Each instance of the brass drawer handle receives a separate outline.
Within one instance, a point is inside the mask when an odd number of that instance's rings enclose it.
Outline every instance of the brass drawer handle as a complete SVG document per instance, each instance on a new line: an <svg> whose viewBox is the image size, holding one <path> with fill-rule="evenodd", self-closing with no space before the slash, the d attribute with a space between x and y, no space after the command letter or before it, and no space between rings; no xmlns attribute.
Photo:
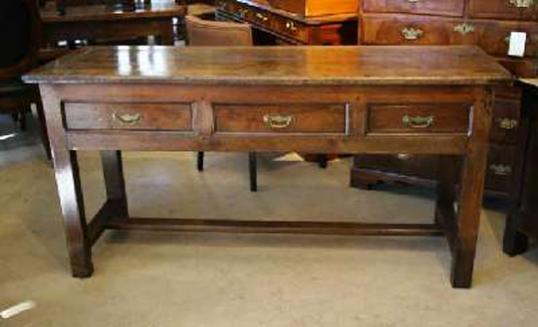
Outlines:
<svg viewBox="0 0 538 327"><path fill-rule="evenodd" d="M410 40L410 41L414 40L418 40L419 38L423 36L424 32L423 30L416 28L411 27L407 27L403 29L402 29L401 33L406 40Z"/></svg>
<svg viewBox="0 0 538 327"><path fill-rule="evenodd" d="M264 22L269 20L270 19L266 16L260 13L256 13L256 17L261 20L264 21Z"/></svg>
<svg viewBox="0 0 538 327"><path fill-rule="evenodd" d="M489 167L489 168L493 173L494 175L501 176L507 176L511 174L512 173L512 169L509 165L495 164L491 164Z"/></svg>
<svg viewBox="0 0 538 327"><path fill-rule="evenodd" d="M272 129L283 129L287 128L292 124L293 120L293 116L289 115L281 115L279 114L273 115L268 114L263 116L263 120L267 127L268 127Z"/></svg>
<svg viewBox="0 0 538 327"><path fill-rule="evenodd" d="M518 127L518 123L519 124L517 120L508 118L498 118L497 121L499 125L500 128L506 130L512 130Z"/></svg>
<svg viewBox="0 0 538 327"><path fill-rule="evenodd" d="M292 21L287 21L286 24L286 28L291 31L296 31L297 29L297 28L296 24Z"/></svg>
<svg viewBox="0 0 538 327"><path fill-rule="evenodd" d="M533 4L534 6L534 0L508 0L508 4L514 7L519 8L530 8Z"/></svg>
<svg viewBox="0 0 538 327"><path fill-rule="evenodd" d="M454 31L464 35L471 33L475 31L475 27L472 25L467 23L463 23L454 27Z"/></svg>
<svg viewBox="0 0 538 327"><path fill-rule="evenodd" d="M142 115L139 113L124 113L122 114L114 112L112 115L113 119L118 122L125 125L135 125L139 123L142 119Z"/></svg>
<svg viewBox="0 0 538 327"><path fill-rule="evenodd" d="M402 123L408 127L415 129L423 129L431 127L434 123L434 116L414 116L404 115L402 119Z"/></svg>
<svg viewBox="0 0 538 327"><path fill-rule="evenodd" d="M422 0L407 0L407 2L412 3L418 3Z"/></svg>

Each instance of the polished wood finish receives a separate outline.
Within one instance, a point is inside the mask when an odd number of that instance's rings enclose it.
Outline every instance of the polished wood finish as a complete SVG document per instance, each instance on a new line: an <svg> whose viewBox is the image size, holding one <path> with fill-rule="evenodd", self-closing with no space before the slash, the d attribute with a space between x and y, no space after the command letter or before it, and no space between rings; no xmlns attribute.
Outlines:
<svg viewBox="0 0 538 327"><path fill-rule="evenodd" d="M55 6L44 7L40 12L43 23L44 34L43 47L55 47L59 41L71 41L83 39L97 40L124 39L152 35L159 37L162 44L173 45L174 39L172 17L183 17L186 13L187 9L186 5L178 4L173 0L159 0L134 11L114 10L104 5L95 5L67 7L64 15L58 13Z"/></svg>
<svg viewBox="0 0 538 327"><path fill-rule="evenodd" d="M272 7L297 14L304 17L312 17L328 15L357 13L359 0L340 0L336 2L329 0L267 0Z"/></svg>
<svg viewBox="0 0 538 327"><path fill-rule="evenodd" d="M444 231L448 236L453 256L451 281L454 287L470 287L471 282L487 156L487 140L490 133L493 85L510 82L512 76L477 47L257 47L234 48L106 47L85 49L32 72L24 80L41 84L53 147L55 171L65 224L73 276L88 277L92 274L91 246L103 231L110 228L190 231L249 232L369 235L438 235ZM371 224L335 222L254 222L250 221L128 218L120 151L295 151L315 153L395 153L402 151L413 153L451 155L463 158L458 212L432 224ZM117 129L96 119L86 125L75 120L86 120L88 109L79 103L91 106L98 115L109 108L123 109L123 104L142 104L142 115L178 103L191 103L193 131L147 129ZM108 199L88 227L85 219L76 155L79 150L101 150ZM421 131L416 133L368 132L368 108L374 108L387 122L408 125L402 118L400 108L420 108L420 113L438 119L441 126L452 120L469 122L469 112L473 111L468 134L456 128L451 132ZM86 111L67 120L65 109ZM128 124L146 124L131 112ZM146 55L154 59L152 66L139 59ZM269 121L271 131L263 126L273 114L279 117ZM84 129L70 129L68 124L83 124ZM391 119L381 111L393 113ZM219 123L229 127L224 132ZM416 57L430 59L417 62Z"/></svg>
<svg viewBox="0 0 538 327"><path fill-rule="evenodd" d="M538 75L538 23L535 17L538 7L535 1L481 0L409 1L405 0L364 0L360 9L359 43L369 45L437 45L476 44L493 56L516 76L531 77ZM513 156L514 148L521 125L519 119L520 114L521 92L517 87L504 87L497 90L494 106L494 118L490 139L491 146L486 185L488 195L508 197L510 193L510 181L515 170ZM396 155L376 157L369 155L362 155L355 157L351 177L351 186L368 189L380 182L401 184L436 185L437 179L435 169L439 161L433 156L418 156L406 153ZM508 57L509 37L512 31L527 32L527 40L524 58Z"/></svg>
<svg viewBox="0 0 538 327"><path fill-rule="evenodd" d="M462 16L464 8L464 0L454 0L432 1L421 1L399 0L363 0L362 9L366 12L391 13L403 13L426 14L454 16Z"/></svg>
<svg viewBox="0 0 538 327"><path fill-rule="evenodd" d="M506 222L503 246L504 252L512 256L524 253L528 249L529 243L529 238L538 239L538 125L538 79L534 79L523 82L524 94L522 103L521 120L522 128L519 137L518 145L516 151L516 156L515 171L512 178L511 207Z"/></svg>
<svg viewBox="0 0 538 327"><path fill-rule="evenodd" d="M304 16L291 11L279 9L271 5L268 1L260 0L217 0L217 19L242 22L251 24L256 31L260 31L273 37L272 42L277 44L316 45L349 45L357 43L357 15L356 11L342 13L342 9L349 6L340 7L346 4L347 0L337 4L331 1L329 11L322 15L318 15L314 17ZM281 1L280 3L294 8L301 5L301 1ZM262 44L268 41L264 39L254 42Z"/></svg>

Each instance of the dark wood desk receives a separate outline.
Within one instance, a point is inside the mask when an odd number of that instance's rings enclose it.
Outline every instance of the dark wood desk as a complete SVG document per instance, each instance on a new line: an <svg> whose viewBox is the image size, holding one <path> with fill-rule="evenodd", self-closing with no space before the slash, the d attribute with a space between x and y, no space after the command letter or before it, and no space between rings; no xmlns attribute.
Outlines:
<svg viewBox="0 0 538 327"><path fill-rule="evenodd" d="M329 9L324 15L313 17L305 17L298 14L272 7L267 0L217 0L217 19L248 23L255 29L272 35L278 44L317 45L357 45L357 14L356 10L347 13L343 13L336 10L337 14L331 14ZM334 9L338 9L338 4L334 4Z"/></svg>
<svg viewBox="0 0 538 327"><path fill-rule="evenodd" d="M487 154L487 141L491 123L492 85L510 81L512 76L478 47L258 47L235 48L105 47L84 49L41 68L24 77L26 81L40 84L52 146L57 184L64 219L73 276L88 277L92 275L91 247L106 229L132 229L216 232L341 234L354 235L446 235L453 254L451 282L454 287L470 287L474 260ZM373 224L333 222L253 221L132 218L128 213L120 151L130 150L164 151L290 151L320 153L398 153L441 154L447 158L463 157L460 195L454 193L454 170L443 166L435 220L430 224ZM86 223L77 159L78 150L101 150L108 199L90 225Z"/></svg>
<svg viewBox="0 0 538 327"><path fill-rule="evenodd" d="M42 9L40 14L43 22L43 47L55 47L58 41L66 40L68 41L80 39L118 39L154 35L160 38L161 43L165 45L173 45L174 41L173 22L173 17L181 17L185 15L187 10L185 5L176 4L174 0L160 0L152 2L151 6L146 6L133 11L112 10L104 5L99 5L67 7L65 15L59 15L55 6L48 6Z"/></svg>
<svg viewBox="0 0 538 327"><path fill-rule="evenodd" d="M529 245L529 237L538 239L538 79L528 79L521 82L523 90L523 95L521 113L521 123L524 127L519 138L516 160L516 169L512 183L513 187L511 194L511 200L512 204L511 209L507 218L503 246L504 252L510 255L517 255L526 251Z"/></svg>

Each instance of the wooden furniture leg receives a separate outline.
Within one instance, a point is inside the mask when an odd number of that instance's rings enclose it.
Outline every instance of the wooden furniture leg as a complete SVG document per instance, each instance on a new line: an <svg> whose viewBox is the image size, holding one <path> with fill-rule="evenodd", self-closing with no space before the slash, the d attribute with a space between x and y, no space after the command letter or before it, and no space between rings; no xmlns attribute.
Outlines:
<svg viewBox="0 0 538 327"><path fill-rule="evenodd" d="M258 188L257 181L257 157L255 152L249 152L249 168L250 188L251 192L257 192Z"/></svg>
<svg viewBox="0 0 538 327"><path fill-rule="evenodd" d="M40 99L39 92L37 92L37 100L35 101L37 114L38 116L40 127L40 134L46 155L47 159L50 161L52 158L50 143L47 131L46 124L46 120L44 112L43 105Z"/></svg>
<svg viewBox="0 0 538 327"><path fill-rule="evenodd" d="M197 152L197 169L199 172L203 172L204 168L204 159L205 153L203 152Z"/></svg>
<svg viewBox="0 0 538 327"><path fill-rule="evenodd" d="M93 266L91 258L91 241L89 237L85 214L77 157L76 152L68 150L65 138L63 132L63 125L61 113L61 105L60 100L54 90L47 86L40 87L44 107L46 107L45 114L51 143L53 150L53 162L60 204L62 213L72 275L81 278L90 277L93 272Z"/></svg>
<svg viewBox="0 0 538 327"><path fill-rule="evenodd" d="M468 143L468 150L463 162L460 186L460 190L456 220L457 232L453 241L452 252L452 263L451 278L452 286L456 288L471 288L476 246L484 187L488 148L487 143L491 123L492 97L485 93L479 100L475 102L474 109L473 134Z"/></svg>
<svg viewBox="0 0 538 327"><path fill-rule="evenodd" d="M529 237L518 230L517 225L519 219L513 215L518 214L511 212L508 216L506 222L504 234L503 239L503 251L507 254L511 256L515 256L523 253L527 251L529 246Z"/></svg>
<svg viewBox="0 0 538 327"><path fill-rule="evenodd" d="M113 202L115 219L119 217L124 218L128 218L128 208L123 168L122 155L121 151L101 151L101 158L104 176L107 197L107 201Z"/></svg>

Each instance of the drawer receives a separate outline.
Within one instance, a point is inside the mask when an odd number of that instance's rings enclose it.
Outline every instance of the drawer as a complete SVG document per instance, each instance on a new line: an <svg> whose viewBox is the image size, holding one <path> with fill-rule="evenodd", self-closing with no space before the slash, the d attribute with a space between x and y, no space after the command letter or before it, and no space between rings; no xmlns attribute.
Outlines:
<svg viewBox="0 0 538 327"><path fill-rule="evenodd" d="M471 17L482 18L492 18L524 20L538 20L538 4L536 0L470 0L469 5L469 14Z"/></svg>
<svg viewBox="0 0 538 327"><path fill-rule="evenodd" d="M269 104L214 104L214 109L215 129L216 133L284 133L331 134L347 134L347 130L348 104L309 104L283 104L279 105Z"/></svg>
<svg viewBox="0 0 538 327"><path fill-rule="evenodd" d="M72 130L98 129L105 130L165 130L188 131L192 130L192 113L190 104L186 103L173 103L165 104L143 103L65 103L65 124L67 129Z"/></svg>
<svg viewBox="0 0 538 327"><path fill-rule="evenodd" d="M367 133L449 133L461 134L468 133L470 126L470 115L471 105L458 103L454 104L405 104L401 105L387 104L372 104L368 106Z"/></svg>
<svg viewBox="0 0 538 327"><path fill-rule="evenodd" d="M514 144L517 142L518 138L520 119L520 108L521 102L517 99L513 99L497 97L496 96L493 113L493 122L491 130L490 139L495 142L499 143Z"/></svg>
<svg viewBox="0 0 538 327"><path fill-rule="evenodd" d="M415 45L437 45L460 44L477 44L477 34L472 26L459 19L421 16L407 15L378 14L376 15L368 14L363 16L361 35L363 44L392 45L400 45L404 44Z"/></svg>
<svg viewBox="0 0 538 327"><path fill-rule="evenodd" d="M525 57L538 57L538 24L525 22L469 22L469 25L475 27L475 33L478 33L478 45L490 54L501 56L507 56L508 52L510 34L514 31L527 33L527 39L525 51Z"/></svg>
<svg viewBox="0 0 538 327"><path fill-rule="evenodd" d="M507 193L510 192L510 186L512 181L513 167L516 150L516 146L503 146L495 144L490 145L489 153L486 176L486 188L490 190Z"/></svg>
<svg viewBox="0 0 538 327"><path fill-rule="evenodd" d="M368 13L402 13L425 14L453 16L462 17L464 9L464 0L424 0L420 1L404 0L363 0L363 11Z"/></svg>

